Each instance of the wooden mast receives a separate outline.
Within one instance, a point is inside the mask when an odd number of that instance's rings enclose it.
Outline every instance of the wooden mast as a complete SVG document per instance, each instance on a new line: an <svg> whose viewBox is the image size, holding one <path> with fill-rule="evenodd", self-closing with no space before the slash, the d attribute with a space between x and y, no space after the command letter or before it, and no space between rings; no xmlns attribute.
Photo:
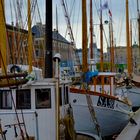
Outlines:
<svg viewBox="0 0 140 140"><path fill-rule="evenodd" d="M82 70L83 72L87 72L88 70L87 55L87 22L86 7L86 0L82 0Z"/></svg>
<svg viewBox="0 0 140 140"><path fill-rule="evenodd" d="M128 0L126 0L126 36L127 50L127 62L128 76L131 76L132 72L132 67L131 69L132 65L131 52L130 39L129 25L129 8L128 10L129 5Z"/></svg>
<svg viewBox="0 0 140 140"><path fill-rule="evenodd" d="M6 75L7 69L7 53L6 38L6 30L5 19L4 4L4 0L1 0L0 5L0 62L2 70L2 74Z"/></svg>
<svg viewBox="0 0 140 140"><path fill-rule="evenodd" d="M103 30L102 17L102 10L100 10L100 55L101 53L100 60L100 71L104 72L103 71ZM100 6L102 4L102 0L100 0Z"/></svg>
<svg viewBox="0 0 140 140"><path fill-rule="evenodd" d="M114 72L114 47L113 34L113 27L112 20L110 17L109 26L110 42L110 58L111 70L109 71Z"/></svg>
<svg viewBox="0 0 140 140"><path fill-rule="evenodd" d="M32 71L32 66L33 52L33 47L32 36L31 23L31 0L28 0L28 56L29 70L28 70L30 74Z"/></svg>
<svg viewBox="0 0 140 140"><path fill-rule="evenodd" d="M93 59L93 25L92 12L92 0L90 0L90 59Z"/></svg>
<svg viewBox="0 0 140 140"><path fill-rule="evenodd" d="M130 40L131 52L131 56L130 56L132 60L132 70L133 72L135 68L134 67L133 62L133 58L132 45L132 20L130 20Z"/></svg>
<svg viewBox="0 0 140 140"><path fill-rule="evenodd" d="M138 25L138 40L139 52L139 62L140 60L140 17L139 4L138 0L137 1L137 11L138 15L137 19Z"/></svg>

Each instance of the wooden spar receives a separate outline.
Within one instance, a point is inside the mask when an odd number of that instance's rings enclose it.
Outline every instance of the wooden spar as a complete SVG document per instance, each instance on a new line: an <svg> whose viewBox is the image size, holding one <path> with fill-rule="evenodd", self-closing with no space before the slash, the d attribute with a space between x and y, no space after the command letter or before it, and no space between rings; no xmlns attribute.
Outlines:
<svg viewBox="0 0 140 140"><path fill-rule="evenodd" d="M138 24L138 39L139 51L139 59L140 57L140 17L139 4L138 0L137 1L137 10L138 16L137 20Z"/></svg>
<svg viewBox="0 0 140 140"><path fill-rule="evenodd" d="M92 12L92 0L90 0L90 59L93 59L93 25Z"/></svg>
<svg viewBox="0 0 140 140"><path fill-rule="evenodd" d="M0 88L7 87L13 87L25 84L29 81L26 79L18 79L20 80L16 79L10 79L12 78L8 79L8 82L7 79L2 79L0 83Z"/></svg>
<svg viewBox="0 0 140 140"><path fill-rule="evenodd" d="M31 0L28 0L28 56L29 70L28 70L30 74L32 71L32 66L33 52L33 46L32 37L31 24Z"/></svg>
<svg viewBox="0 0 140 140"><path fill-rule="evenodd" d="M82 70L83 72L87 72L88 70L87 55L87 22L86 7L86 0L82 0Z"/></svg>
<svg viewBox="0 0 140 140"><path fill-rule="evenodd" d="M132 20L130 20L130 46L132 47ZM132 48L131 49L131 53L132 65L132 72L134 68L133 65L134 67L133 62L133 55Z"/></svg>
<svg viewBox="0 0 140 140"><path fill-rule="evenodd" d="M100 71L104 72L103 71L103 30L102 17L102 10L100 10L100 52L101 50L100 55L101 53L100 60ZM100 1L100 6L101 4L101 0Z"/></svg>
<svg viewBox="0 0 140 140"><path fill-rule="evenodd" d="M128 76L131 76L132 72L132 67L131 69L132 65L131 52L130 39L129 25L129 11L128 7L129 5L128 0L126 0L126 36L127 50L127 62Z"/></svg>
<svg viewBox="0 0 140 140"><path fill-rule="evenodd" d="M7 49L6 42L6 30L5 21L4 6L4 0L1 0L0 5L0 47L1 55L0 62L2 70L2 72L5 76L6 75L7 69L7 51L6 47Z"/></svg>
<svg viewBox="0 0 140 140"><path fill-rule="evenodd" d="M53 69L52 54L52 0L46 0L46 22L45 35L46 33L45 38L46 47L45 56L45 78L52 78L53 76Z"/></svg>
<svg viewBox="0 0 140 140"><path fill-rule="evenodd" d="M100 70L102 73L104 69L103 64L103 30L102 17L102 10L100 10ZM102 93L104 93L104 89L103 91L104 87L104 78L102 75L101 79L102 91ZM100 0L100 5L102 5L102 0Z"/></svg>
<svg viewBox="0 0 140 140"><path fill-rule="evenodd" d="M116 71L114 69L114 63L115 65L114 58L114 40L113 31L113 27L112 18L111 21L111 31L112 29L111 34L111 42L112 54L111 53L112 57L112 72Z"/></svg>
<svg viewBox="0 0 140 140"><path fill-rule="evenodd" d="M110 41L109 39L110 43L110 69L111 67L110 71L112 72L112 47L111 40L112 42L111 35L111 24L109 20L109 37Z"/></svg>
<svg viewBox="0 0 140 140"><path fill-rule="evenodd" d="M109 71L113 72L115 71L114 68L114 47L113 34L113 29L112 20L110 17L109 27L110 41L110 59L111 57L110 61L111 65L111 70Z"/></svg>

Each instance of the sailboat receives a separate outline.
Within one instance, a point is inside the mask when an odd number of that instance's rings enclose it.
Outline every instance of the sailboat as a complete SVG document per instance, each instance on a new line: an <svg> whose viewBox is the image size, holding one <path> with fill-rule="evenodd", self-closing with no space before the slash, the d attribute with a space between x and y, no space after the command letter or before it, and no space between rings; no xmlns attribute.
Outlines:
<svg viewBox="0 0 140 140"><path fill-rule="evenodd" d="M1 17L3 22L0 23L0 27L1 33L5 38L0 42L1 50L0 50L2 55L1 59L3 58L4 62L2 66L4 72L3 76L7 81L7 85L3 86L3 88L1 84L0 91L0 133L0 139L4 140L8 139L9 140L15 139L15 140L19 139L24 140L60 140L60 119L62 123L64 118L68 115L68 109L70 113L68 94L69 88L69 82L66 78L66 80L59 80L59 63L61 59L59 53L52 57L52 24L50 20L45 20L50 22L46 22L46 34L47 38L46 47L46 63L45 68L48 68L45 72L45 79L40 75L31 82L30 83L28 79L26 83L21 83L20 86L16 84L12 83L12 86L9 82L9 78L13 78L13 76L7 78L7 73L6 68L7 64L5 58L6 54L6 50L2 50L6 48L5 40L6 40L6 28L3 26L5 25L4 18L4 12L3 8L5 4L1 2L0 5ZM51 19L52 13L51 4L52 6L52 0L46 0L46 18L48 19L48 15L50 19ZM31 14L29 14L28 24L29 36L29 41L31 41L28 45L32 47L31 38L32 40L31 31ZM31 60L28 67L23 66L23 70L28 68L29 70L28 74L31 74L32 71L41 71L38 69L31 66ZM56 66L55 76L53 78L53 72L52 65L54 59ZM20 77L25 78L24 75L19 76L18 70L14 75L19 77L14 77L16 82ZM28 0L28 13L30 13L30 0ZM32 54L28 54L29 58L32 59ZM14 68L14 71L18 69L15 68L19 68L19 65L15 65L18 66ZM30 48L28 52L32 53L32 48Z"/></svg>
<svg viewBox="0 0 140 140"><path fill-rule="evenodd" d="M85 133L89 135L92 134L96 134L101 138L105 136L108 136L116 134L120 132L125 126L128 123L131 116L133 114L132 109L130 104L122 99L117 98L119 97L114 96L115 88L114 81L116 74L117 73L111 72L103 72L103 63L102 59L103 57L101 56L101 72L96 71L96 69L95 69L91 71L88 70L87 57L87 42L86 11L86 0L82 0L82 19L82 28L83 38L82 42L83 42L82 48L83 54L82 58L83 62L83 75L81 78L80 84L74 85L71 86L69 96L70 102L73 109L73 113L75 122L75 129L77 133ZM103 48L101 48L101 55L103 54ZM101 21L101 31L103 28L102 22ZM95 68L95 64L93 63L92 62L93 68ZM101 40L103 39L102 32L101 33ZM103 43L100 44L103 45Z"/></svg>
<svg viewBox="0 0 140 140"><path fill-rule="evenodd" d="M128 0L126 0L126 33L127 39L126 37L127 43L127 55L128 59L127 60L128 70L128 74L126 74L126 75L121 82L118 80L118 87L116 89L116 93L122 95L120 96L125 96L131 101L132 105L134 111L138 109L140 106L140 89L139 76L134 73L133 74L132 63L132 53L131 55L132 51L130 46L130 42L129 27L129 9L128 11L129 4ZM139 15L139 8L138 11L138 19L140 18ZM137 3L138 5L138 0Z"/></svg>

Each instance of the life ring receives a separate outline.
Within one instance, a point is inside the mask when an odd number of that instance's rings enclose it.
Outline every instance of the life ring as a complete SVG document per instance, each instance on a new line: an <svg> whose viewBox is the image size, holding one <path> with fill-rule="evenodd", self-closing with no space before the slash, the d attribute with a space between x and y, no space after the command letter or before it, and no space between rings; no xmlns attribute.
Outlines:
<svg viewBox="0 0 140 140"><path fill-rule="evenodd" d="M15 65L14 65L10 68L10 72L13 73L19 72L17 73L21 72L21 68L19 66Z"/></svg>

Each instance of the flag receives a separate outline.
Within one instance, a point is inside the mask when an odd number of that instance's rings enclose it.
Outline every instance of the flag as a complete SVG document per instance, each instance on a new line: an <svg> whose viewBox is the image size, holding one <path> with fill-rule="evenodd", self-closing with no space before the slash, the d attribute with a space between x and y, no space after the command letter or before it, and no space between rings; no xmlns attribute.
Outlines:
<svg viewBox="0 0 140 140"><path fill-rule="evenodd" d="M109 8L108 12L110 17L112 17L112 14Z"/></svg>
<svg viewBox="0 0 140 140"><path fill-rule="evenodd" d="M101 4L99 11L101 11L107 9L108 9L108 1L106 1L102 6Z"/></svg>

